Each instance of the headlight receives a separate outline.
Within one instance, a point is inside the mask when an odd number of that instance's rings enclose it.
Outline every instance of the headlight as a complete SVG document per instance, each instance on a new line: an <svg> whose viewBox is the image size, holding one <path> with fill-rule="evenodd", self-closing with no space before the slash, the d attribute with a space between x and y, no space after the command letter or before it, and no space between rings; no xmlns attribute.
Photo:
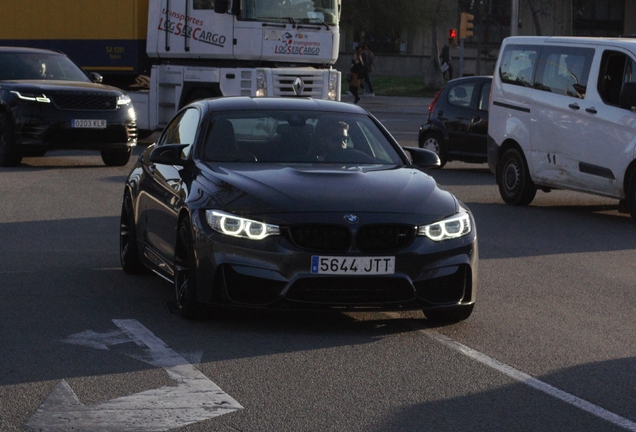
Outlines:
<svg viewBox="0 0 636 432"><path fill-rule="evenodd" d="M247 219L226 213L214 210L206 210L206 219L211 228L220 233L227 235L255 240L260 240L272 235L280 235L280 230L278 226Z"/></svg>
<svg viewBox="0 0 636 432"><path fill-rule="evenodd" d="M472 231L471 221L469 216L466 212L465 213L457 214L443 220L427 225L418 227L418 235L425 236L434 241L440 241L457 238L467 235Z"/></svg>
<svg viewBox="0 0 636 432"><path fill-rule="evenodd" d="M261 71L259 71L256 75L256 94L255 92L256 97L263 97L267 96L267 85L265 73Z"/></svg>
<svg viewBox="0 0 636 432"><path fill-rule="evenodd" d="M328 88L327 96L329 100L335 100L337 99L338 89L338 85L340 77L340 74L336 72L337 73L330 73L329 75Z"/></svg>
<svg viewBox="0 0 636 432"><path fill-rule="evenodd" d="M49 103L51 102L49 98L45 95L41 94L21 93L17 91L12 91L10 92L14 94L21 100L36 102Z"/></svg>
<svg viewBox="0 0 636 432"><path fill-rule="evenodd" d="M117 99L117 104L118 106L123 105L127 105L131 103L131 98L126 94L121 94Z"/></svg>

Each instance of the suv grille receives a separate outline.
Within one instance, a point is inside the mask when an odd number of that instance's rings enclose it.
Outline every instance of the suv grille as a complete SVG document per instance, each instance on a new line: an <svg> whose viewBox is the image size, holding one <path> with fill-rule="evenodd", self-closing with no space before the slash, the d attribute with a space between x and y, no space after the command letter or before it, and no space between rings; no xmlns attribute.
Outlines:
<svg viewBox="0 0 636 432"><path fill-rule="evenodd" d="M51 94L51 98L56 106L62 110L85 110L110 111L117 109L117 99L115 95L106 93L98 92L62 91L64 92L56 92Z"/></svg>

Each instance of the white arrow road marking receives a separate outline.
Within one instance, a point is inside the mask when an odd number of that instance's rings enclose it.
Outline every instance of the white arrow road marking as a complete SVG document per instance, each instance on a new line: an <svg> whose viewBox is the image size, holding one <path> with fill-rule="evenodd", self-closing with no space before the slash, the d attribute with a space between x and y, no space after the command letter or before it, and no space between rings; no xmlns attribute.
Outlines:
<svg viewBox="0 0 636 432"><path fill-rule="evenodd" d="M142 360L155 366L162 367L175 382L175 386L166 386L88 406L83 405L65 380L61 381L26 424L32 430L43 431L163 431L194 423L244 408L238 402L224 392L183 357L171 349L161 340L136 320L112 320L121 330L100 335L93 332L84 332L70 336L64 342L88 346L106 350L108 346L132 341L148 351Z"/></svg>

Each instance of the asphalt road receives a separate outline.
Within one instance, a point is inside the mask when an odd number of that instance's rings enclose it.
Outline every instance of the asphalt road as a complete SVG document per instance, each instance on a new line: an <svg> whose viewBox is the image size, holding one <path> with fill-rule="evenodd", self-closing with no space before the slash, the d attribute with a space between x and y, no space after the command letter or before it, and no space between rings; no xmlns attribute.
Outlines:
<svg viewBox="0 0 636 432"><path fill-rule="evenodd" d="M452 162L429 174L469 205L476 217L480 251L480 284L475 312L465 323L433 328L420 313L310 314L223 311L196 322L184 321L172 312L172 286L155 275L129 276L120 271L118 259L118 230L123 183L130 167L106 168L97 153L54 152L41 158L25 158L19 168L0 168L0 320L0 431L69 430L72 418L77 430L304 431L636 431L636 301L634 257L636 227L613 200L565 191L539 192L531 206L518 208L503 204L487 166ZM428 102L419 98L363 98L360 104L381 119L402 145L417 145L417 132ZM190 409L201 395L212 401L210 381L234 402L210 403L199 417ZM162 403L143 404L156 396Z"/></svg>

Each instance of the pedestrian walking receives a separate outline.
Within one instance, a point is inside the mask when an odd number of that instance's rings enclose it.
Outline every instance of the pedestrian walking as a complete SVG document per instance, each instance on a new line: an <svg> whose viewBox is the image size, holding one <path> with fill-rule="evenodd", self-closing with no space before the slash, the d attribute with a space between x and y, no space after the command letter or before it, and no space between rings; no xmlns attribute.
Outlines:
<svg viewBox="0 0 636 432"><path fill-rule="evenodd" d="M349 78L349 90L354 97L354 104L358 104L360 99L359 92L362 83L362 79L364 72L364 68L361 57L361 50L359 45L354 51L352 65L350 69Z"/></svg>
<svg viewBox="0 0 636 432"><path fill-rule="evenodd" d="M361 52L362 60L364 67L363 80L366 87L365 94L368 96L373 97L375 96L370 76L373 70L374 60L374 55L369 45L365 44Z"/></svg>
<svg viewBox="0 0 636 432"><path fill-rule="evenodd" d="M447 80L453 80L453 71L452 60L450 52L450 49L448 45L444 45L440 56L441 66L443 75L447 75L448 76Z"/></svg>

